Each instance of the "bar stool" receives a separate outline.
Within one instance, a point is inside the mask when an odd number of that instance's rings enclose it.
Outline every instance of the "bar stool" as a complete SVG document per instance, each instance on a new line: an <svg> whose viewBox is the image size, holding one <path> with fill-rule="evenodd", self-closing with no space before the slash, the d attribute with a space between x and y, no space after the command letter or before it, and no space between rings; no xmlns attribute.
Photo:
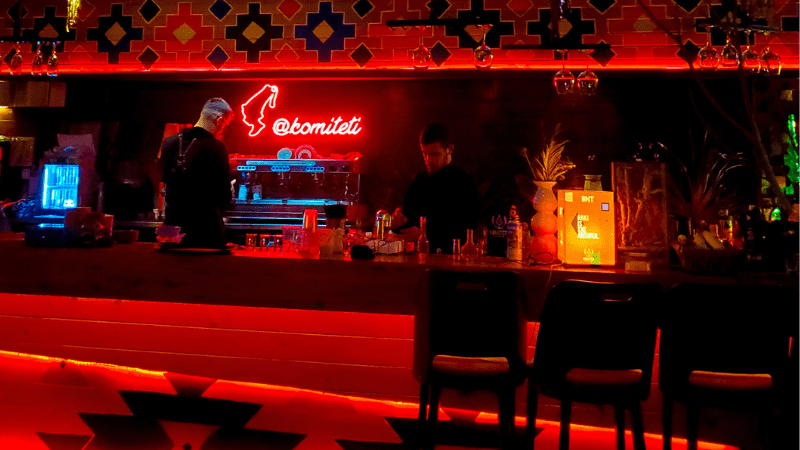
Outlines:
<svg viewBox="0 0 800 450"><path fill-rule="evenodd" d="M541 318L533 364L530 372L527 409L528 421L526 434L529 448L533 448L538 397L538 392L561 401L559 450L569 449L569 431L572 401L614 405L617 434L617 449L624 449L625 410L631 410L635 450L645 450L640 402L648 397L649 393L657 331L655 312L662 294L659 284L617 284L567 280L555 286L547 296Z"/></svg>
<svg viewBox="0 0 800 450"><path fill-rule="evenodd" d="M790 349L790 336L796 336L797 318L797 296L786 289L775 286L727 286L703 284L679 284L670 289L662 312L659 363L660 373L659 386L663 394L663 449L671 449L673 402L678 401L686 405L688 450L696 449L699 429L699 407L713 406L736 412L756 412L759 422L759 432L763 449L769 447L770 431L775 406L782 390L792 388L798 381L791 376ZM788 407L797 409L796 397Z"/></svg>
<svg viewBox="0 0 800 450"><path fill-rule="evenodd" d="M417 308L414 325L414 355L413 374L420 383L419 436L426 449L434 448L440 394L443 387L468 391L489 389L497 394L500 406L499 415L502 448L512 448L514 439L515 387L524 381L527 368L525 362L526 343L525 338L526 321L523 312L526 299L520 278L515 272L470 272L429 270L424 273L417 292Z"/></svg>

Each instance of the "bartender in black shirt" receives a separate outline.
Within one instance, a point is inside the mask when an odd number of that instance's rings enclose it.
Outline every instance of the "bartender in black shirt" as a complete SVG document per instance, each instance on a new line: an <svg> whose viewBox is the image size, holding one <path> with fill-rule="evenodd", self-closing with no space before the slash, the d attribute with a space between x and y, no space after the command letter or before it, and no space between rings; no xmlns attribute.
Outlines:
<svg viewBox="0 0 800 450"><path fill-rule="evenodd" d="M166 185L166 195L165 224L181 226L181 232L186 234L180 243L180 247L224 249L226 245L225 230L223 219L223 212L232 198L229 176L229 164L226 146L218 139L232 120L234 115L230 105L221 98L212 98L205 103L199 119L194 126L164 140L160 153L164 169L163 180Z"/></svg>
<svg viewBox="0 0 800 450"><path fill-rule="evenodd" d="M427 217L427 235L430 245L430 251L435 252L440 248L445 255L453 252L453 239L460 239L460 243L464 245L467 229L474 229L477 223L478 200L479 196L477 188L471 176L461 169L451 164L454 147L450 140L448 129L441 123L432 123L425 126L420 136L420 147L427 170L416 175L406 194L403 207L396 210L393 216L392 227L405 239L415 241L419 235L419 220L421 216Z"/></svg>

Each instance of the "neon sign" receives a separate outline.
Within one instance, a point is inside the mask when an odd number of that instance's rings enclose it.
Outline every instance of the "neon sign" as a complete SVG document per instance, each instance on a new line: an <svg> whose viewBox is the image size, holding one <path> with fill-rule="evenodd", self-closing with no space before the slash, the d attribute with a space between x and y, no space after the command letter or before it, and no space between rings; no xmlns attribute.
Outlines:
<svg viewBox="0 0 800 450"><path fill-rule="evenodd" d="M358 135L362 130L360 125L361 117L354 116L349 120L345 120L340 116L334 117L328 122L315 122L301 121L299 117L295 117L293 122L286 118L278 118L273 122L272 131L276 136L299 135ZM264 122L267 109L275 109L279 90L277 86L265 84L258 92L241 105L242 120L250 129L248 133L250 137L257 137L267 126ZM251 119L248 119L247 111L251 111ZM254 112L259 116L253 121Z"/></svg>
<svg viewBox="0 0 800 450"><path fill-rule="evenodd" d="M273 125L273 133L279 136L284 136L289 134L296 135L306 135L310 134L327 135L357 135L361 130L359 123L362 118L354 116L350 121L342 122L342 118L340 115L337 119L332 118L328 123L322 122L314 123L306 122L301 124L296 117L291 124L287 119L281 118L276 120Z"/></svg>
<svg viewBox="0 0 800 450"><path fill-rule="evenodd" d="M277 95L278 95L278 87L269 84L265 84L264 87L244 103L241 107L243 122L250 127L249 136L253 137L258 135L266 126L263 122L264 116L264 112L267 106L269 106L271 110L275 108ZM268 89L270 91L265 100L262 100L262 104L260 110L260 115L257 121L260 126L256 130L256 124L248 122L246 111L249 104L253 102Z"/></svg>

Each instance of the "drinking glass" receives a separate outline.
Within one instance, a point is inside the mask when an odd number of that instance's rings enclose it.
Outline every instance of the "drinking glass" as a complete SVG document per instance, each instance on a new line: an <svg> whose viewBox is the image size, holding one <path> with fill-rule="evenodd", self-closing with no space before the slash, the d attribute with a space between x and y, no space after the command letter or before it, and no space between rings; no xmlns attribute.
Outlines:
<svg viewBox="0 0 800 450"><path fill-rule="evenodd" d="M40 76L44 74L45 62L42 52L41 43L37 42L37 50L33 58L31 68L31 74L35 76Z"/></svg>
<svg viewBox="0 0 800 450"><path fill-rule="evenodd" d="M781 58L775 52L771 51L769 47L767 47L762 54L760 58L761 62L761 69L762 73L773 76L777 76L780 75L781 69Z"/></svg>
<svg viewBox="0 0 800 450"><path fill-rule="evenodd" d="M21 53L19 49L21 47L17 43L14 48L14 54L9 63L10 71L12 75L21 75L22 72L23 60Z"/></svg>
<svg viewBox="0 0 800 450"><path fill-rule="evenodd" d="M485 41L481 41L481 43L478 47L473 50L473 62L477 69L481 70L485 70L490 68L492 64L493 57L493 53L491 49L485 43Z"/></svg>
<svg viewBox="0 0 800 450"><path fill-rule="evenodd" d="M754 74L758 73L761 69L761 58L759 54L751 49L749 45L742 53L742 67L746 72Z"/></svg>
<svg viewBox="0 0 800 450"><path fill-rule="evenodd" d="M571 71L567 70L567 69L563 67L553 76L553 82L556 90L558 94L568 94L572 93L574 88L575 82L575 78Z"/></svg>
<svg viewBox="0 0 800 450"><path fill-rule="evenodd" d="M597 90L599 79L596 74L587 67L585 71L582 72L577 76L576 80L578 87L578 93L585 95L594 95Z"/></svg>
<svg viewBox="0 0 800 450"><path fill-rule="evenodd" d="M48 76L53 77L58 76L59 64L59 60L56 51L57 43L54 43L53 46L52 53L48 59L47 62L46 72Z"/></svg>
<svg viewBox="0 0 800 450"><path fill-rule="evenodd" d="M719 54L716 50L712 48L709 41L704 47L699 50L698 55L698 62L701 70L715 70L720 62Z"/></svg>
<svg viewBox="0 0 800 450"><path fill-rule="evenodd" d="M415 70L425 70L429 68L431 61L431 54L428 48L422 43L420 43L420 46L413 50L412 53L413 66Z"/></svg>
<svg viewBox="0 0 800 450"><path fill-rule="evenodd" d="M761 68L761 62L760 55L756 52L752 50L749 44L750 42L750 31L745 31L748 45L742 53L741 58L742 69L749 73L755 74L759 72Z"/></svg>
<svg viewBox="0 0 800 450"><path fill-rule="evenodd" d="M721 54L720 65L724 68L737 68L739 65L739 54L737 48L731 42L730 38L728 36L725 47L722 50Z"/></svg>
<svg viewBox="0 0 800 450"><path fill-rule="evenodd" d="M483 33L483 37L478 47L473 50L473 62L476 68L480 70L485 70L491 67L493 59L493 52L485 43L486 32L490 26L488 25L482 25Z"/></svg>

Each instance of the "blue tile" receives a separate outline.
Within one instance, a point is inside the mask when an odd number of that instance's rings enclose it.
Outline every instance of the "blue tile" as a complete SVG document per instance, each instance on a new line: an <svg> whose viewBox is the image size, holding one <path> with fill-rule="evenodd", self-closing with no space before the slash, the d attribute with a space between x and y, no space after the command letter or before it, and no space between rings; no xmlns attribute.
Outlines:
<svg viewBox="0 0 800 450"><path fill-rule="evenodd" d="M344 50L344 39L355 37L355 24L344 24L344 14L332 12L332 2L320 2L318 13L309 13L307 16L307 23L304 25L299 25L295 26L295 37L305 39L306 43L306 50L318 51L318 62L331 62L331 54L333 50ZM333 33L323 43L312 31L324 21L333 29Z"/></svg>
<svg viewBox="0 0 800 450"><path fill-rule="evenodd" d="M437 42L430 50L431 54L431 59L438 67L448 59L451 55L451 54L444 45L441 44L441 42Z"/></svg>
<svg viewBox="0 0 800 450"><path fill-rule="evenodd" d="M217 0L208 10L219 20L221 20L231 11L232 7L224 0Z"/></svg>
<svg viewBox="0 0 800 450"><path fill-rule="evenodd" d="M146 22L150 22L161 10L159 6L152 0L148 0L140 7L139 12Z"/></svg>
<svg viewBox="0 0 800 450"><path fill-rule="evenodd" d="M217 69L219 69L226 63L229 58L228 54L219 46L218 46L207 56L207 60Z"/></svg>

